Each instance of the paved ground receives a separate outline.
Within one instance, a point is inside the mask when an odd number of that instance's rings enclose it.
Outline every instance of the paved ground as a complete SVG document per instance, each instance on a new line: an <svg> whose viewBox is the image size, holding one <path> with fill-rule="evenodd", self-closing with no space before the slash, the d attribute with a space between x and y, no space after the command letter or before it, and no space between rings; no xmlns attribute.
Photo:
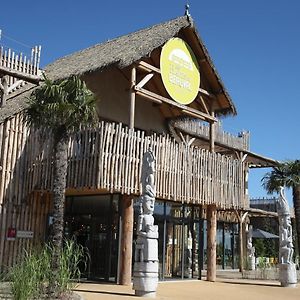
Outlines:
<svg viewBox="0 0 300 300"><path fill-rule="evenodd" d="M213 283L205 281L169 281L159 283L156 300L209 300L285 300L300 299L300 282L296 288L283 288L279 286L278 282L252 280L234 279L219 279L217 282ZM131 287L122 286L111 284L103 284L85 283L77 286L77 292L87 300L117 299L122 300L122 299L127 300L133 299L137 300Z"/></svg>

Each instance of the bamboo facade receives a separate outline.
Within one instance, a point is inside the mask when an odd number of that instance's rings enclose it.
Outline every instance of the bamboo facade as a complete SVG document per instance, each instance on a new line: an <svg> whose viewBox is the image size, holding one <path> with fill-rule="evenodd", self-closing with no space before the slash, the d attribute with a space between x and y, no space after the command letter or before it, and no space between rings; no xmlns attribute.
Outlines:
<svg viewBox="0 0 300 300"><path fill-rule="evenodd" d="M51 209L52 202L50 193L33 192L29 194L26 200L21 203L10 202L5 205L0 205L0 267L10 267L15 263L17 259L21 259L24 254L34 248L38 247L45 239L47 227L46 226L47 219ZM19 237L12 239L7 238L7 233L10 228L18 229L18 231L32 232L33 234L32 238Z"/></svg>
<svg viewBox="0 0 300 300"><path fill-rule="evenodd" d="M99 122L95 128L86 128L75 134L69 139L67 189L79 191L96 190L137 196L140 192L140 178L143 153L150 147L154 152L156 159L156 176L157 198L188 203L205 205L214 204L221 209L241 209L248 206L248 202L245 196L245 183L246 165L237 159L180 143L167 135L156 135L146 136L145 131L131 130L120 123ZM11 265L11 257L8 253L21 253L21 248L27 249L43 240L46 226L46 219L51 207L50 193L53 182L52 142L40 132L28 128L23 121L22 113L0 124L0 196L1 212L0 261L5 265ZM35 231L34 239L20 239L17 243L6 240L7 230L11 227L20 230Z"/></svg>
<svg viewBox="0 0 300 300"><path fill-rule="evenodd" d="M163 199L204 205L209 204L215 204L220 208L243 208L249 205L244 194L245 189L244 185L245 165L239 160L231 157L210 152L204 149L189 147L182 143L178 143L169 136L157 135L145 136L145 131L131 130L121 124L101 122L94 128L87 128L74 135L69 141L67 189L104 189L112 193L131 194L139 195L140 189L139 182L141 170L141 160L144 152L150 147L156 156L157 176L156 175L157 197ZM52 141L44 140L40 132L30 131L22 121L22 116L18 115L0 125L1 147L1 175L0 198L19 203L33 190L51 190L53 180L52 171L53 162L51 156Z"/></svg>
<svg viewBox="0 0 300 300"><path fill-rule="evenodd" d="M236 136L233 135L224 131L223 130L220 123L217 123L217 126L215 128L215 142L219 143L226 146L237 149L249 151L250 148L249 143L250 137L250 133L245 131L241 132ZM174 120L172 126L176 127L182 131L197 137L202 138L209 139L210 131L210 127L196 119L187 119L189 120L183 119L184 120L178 119L180 120Z"/></svg>

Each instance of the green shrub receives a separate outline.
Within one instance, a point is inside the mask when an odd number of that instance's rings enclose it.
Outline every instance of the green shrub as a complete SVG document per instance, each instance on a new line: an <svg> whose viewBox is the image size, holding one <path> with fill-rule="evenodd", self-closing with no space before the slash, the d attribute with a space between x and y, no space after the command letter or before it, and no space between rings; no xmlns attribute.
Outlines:
<svg viewBox="0 0 300 300"><path fill-rule="evenodd" d="M55 296L60 297L66 296L76 284L80 277L79 263L85 262L83 247L77 244L73 241L66 241L60 255L60 267L55 279L51 268L51 258L53 251L53 246L46 245L41 251L34 251L31 253L25 253L25 258L11 269L9 276L11 283L11 289L15 300L43 299L47 297L49 282L54 280L56 284Z"/></svg>
<svg viewBox="0 0 300 300"><path fill-rule="evenodd" d="M262 270L265 270L267 267L267 263L265 257L259 257L258 259L258 263L257 267Z"/></svg>

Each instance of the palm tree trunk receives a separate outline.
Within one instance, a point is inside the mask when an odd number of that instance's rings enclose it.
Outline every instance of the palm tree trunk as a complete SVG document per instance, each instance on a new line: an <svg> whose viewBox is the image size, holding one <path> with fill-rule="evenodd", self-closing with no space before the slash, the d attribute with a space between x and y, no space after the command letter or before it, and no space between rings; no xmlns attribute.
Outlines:
<svg viewBox="0 0 300 300"><path fill-rule="evenodd" d="M298 253L300 250L300 185L294 185L293 188L293 202L295 215L296 225L297 241L298 249Z"/></svg>
<svg viewBox="0 0 300 300"><path fill-rule="evenodd" d="M50 239L53 249L52 255L51 266L53 274L53 280L50 284L50 290L51 294L54 294L56 289L56 279L59 272L60 262L60 255L63 244L64 215L65 191L66 186L67 164L67 157L68 141L67 132L63 126L54 132L54 171L53 194L53 225L51 239Z"/></svg>

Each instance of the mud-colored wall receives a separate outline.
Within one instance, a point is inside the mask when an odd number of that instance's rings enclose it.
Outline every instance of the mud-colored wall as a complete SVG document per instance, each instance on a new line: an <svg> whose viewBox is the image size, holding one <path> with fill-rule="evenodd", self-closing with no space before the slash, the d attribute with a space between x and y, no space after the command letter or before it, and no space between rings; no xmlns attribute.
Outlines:
<svg viewBox="0 0 300 300"><path fill-rule="evenodd" d="M129 121L129 103L130 95L129 93L130 83L120 70L112 68L108 70L90 75L85 78L87 85L96 95L98 99L97 109L100 117L117 122L121 122L128 125ZM165 120L158 107L155 107L152 102L144 98L138 96L136 97L135 120L135 128L146 130L151 130L162 133L162 132L166 132Z"/></svg>

